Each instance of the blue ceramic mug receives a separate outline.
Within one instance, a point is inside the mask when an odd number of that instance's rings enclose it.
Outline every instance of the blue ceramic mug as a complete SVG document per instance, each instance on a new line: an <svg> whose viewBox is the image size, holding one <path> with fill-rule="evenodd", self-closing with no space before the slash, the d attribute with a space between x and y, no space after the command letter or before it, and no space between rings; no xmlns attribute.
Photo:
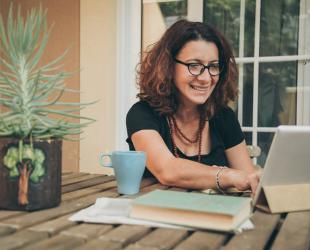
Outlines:
<svg viewBox="0 0 310 250"><path fill-rule="evenodd" d="M142 178L145 169L146 159L146 153L141 151L114 151L111 153L101 153L99 158L99 162L101 166L114 168L115 176L116 177L118 193L130 195L138 193L139 191ZM110 158L110 162L105 162L104 159L106 157Z"/></svg>

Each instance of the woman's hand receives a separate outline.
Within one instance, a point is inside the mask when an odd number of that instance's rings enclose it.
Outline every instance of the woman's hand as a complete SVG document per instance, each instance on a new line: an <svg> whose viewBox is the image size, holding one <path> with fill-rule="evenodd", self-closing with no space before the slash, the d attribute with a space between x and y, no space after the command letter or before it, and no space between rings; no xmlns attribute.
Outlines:
<svg viewBox="0 0 310 250"><path fill-rule="evenodd" d="M248 173L242 170L230 169L230 172L229 170L228 175L230 175L231 182L235 188L236 188L241 191L245 191L246 190L251 189L252 193L252 197L254 197L260 178L261 174L261 170L257 170L251 173Z"/></svg>

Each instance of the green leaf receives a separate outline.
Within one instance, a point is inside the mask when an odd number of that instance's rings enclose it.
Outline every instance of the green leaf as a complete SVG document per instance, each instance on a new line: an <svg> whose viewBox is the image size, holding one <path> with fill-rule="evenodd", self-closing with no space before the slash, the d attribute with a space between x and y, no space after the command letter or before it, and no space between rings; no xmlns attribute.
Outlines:
<svg viewBox="0 0 310 250"><path fill-rule="evenodd" d="M2 95L9 97L14 97L15 94L9 90L4 89L6 88L1 88L0 86L0 95L4 96Z"/></svg>
<svg viewBox="0 0 310 250"><path fill-rule="evenodd" d="M29 67L30 71L32 71L38 63L40 59L43 54L45 48L47 44L47 43L51 30L47 32L44 31L43 35L43 39L42 39L38 49L35 53L34 56L31 61L33 62L29 62Z"/></svg>
<svg viewBox="0 0 310 250"><path fill-rule="evenodd" d="M3 77L4 81L4 83L8 84L6 85L9 86L11 90L12 90L16 93L21 92L21 89L19 85L10 79L5 75L0 72L0 73Z"/></svg>
<svg viewBox="0 0 310 250"><path fill-rule="evenodd" d="M40 109L34 109L34 110L43 115L44 114L56 114L64 116L70 118L80 119L84 119L88 120L95 121L94 119L88 117L84 117L79 115L76 115L64 112L65 111L61 111L49 109L42 109L38 108Z"/></svg>
<svg viewBox="0 0 310 250"><path fill-rule="evenodd" d="M14 169L13 167L9 173L10 177L13 178L18 177L20 175L17 167L15 165Z"/></svg>
<svg viewBox="0 0 310 250"><path fill-rule="evenodd" d="M8 168L12 170L12 169L17 166L16 165L18 161L18 149L15 147L10 147L4 157L3 160L4 165Z"/></svg>
<svg viewBox="0 0 310 250"><path fill-rule="evenodd" d="M17 75L18 73L16 69L17 68L13 68L15 67L9 63L5 60L1 58L0 59L0 64L4 65L8 69L10 70ZM8 72L2 72L2 74L8 74Z"/></svg>
<svg viewBox="0 0 310 250"><path fill-rule="evenodd" d="M70 49L67 49L63 52L64 53L52 61L45 65L40 68L41 71L44 72L53 71L60 68L61 66L62 68L62 65L57 67L54 67L54 65L55 65L64 59L64 58L67 54L69 50Z"/></svg>
<svg viewBox="0 0 310 250"><path fill-rule="evenodd" d="M7 50L8 52L8 44L7 37L5 31L5 29L2 17L0 14L0 37L2 44L4 48L3 49L0 45L0 51L6 52Z"/></svg>
<svg viewBox="0 0 310 250"><path fill-rule="evenodd" d="M22 158L25 159L29 159L33 161L34 163L35 157L34 150L29 146L31 145L24 145L23 147Z"/></svg>

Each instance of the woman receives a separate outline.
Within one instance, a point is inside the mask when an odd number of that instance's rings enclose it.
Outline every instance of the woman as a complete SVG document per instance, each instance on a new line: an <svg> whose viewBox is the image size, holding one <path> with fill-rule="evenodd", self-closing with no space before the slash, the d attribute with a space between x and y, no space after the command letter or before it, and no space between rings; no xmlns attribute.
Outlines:
<svg viewBox="0 0 310 250"><path fill-rule="evenodd" d="M127 141L131 150L145 151L147 155L147 170L153 175L164 185L195 189L217 188L221 192L230 187L234 187L240 190L251 189L254 195L260 175L255 170L248 154L242 131L233 111L227 106L228 102L234 100L237 96L237 67L231 49L227 41L218 31L206 24L182 20L177 22L168 29L163 36L144 57L138 73L139 95L140 101L133 105L127 115L127 127L128 137Z"/></svg>

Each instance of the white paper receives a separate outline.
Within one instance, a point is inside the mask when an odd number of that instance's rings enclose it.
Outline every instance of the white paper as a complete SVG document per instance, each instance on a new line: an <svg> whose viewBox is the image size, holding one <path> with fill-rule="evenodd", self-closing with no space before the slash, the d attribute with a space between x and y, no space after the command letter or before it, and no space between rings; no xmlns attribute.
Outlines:
<svg viewBox="0 0 310 250"><path fill-rule="evenodd" d="M85 209L81 210L70 217L69 220L74 221L82 221L92 223L122 224L143 225L154 227L159 227L179 229L194 230L200 230L197 228L193 228L169 224L131 218L129 216L131 210L131 206L132 201L131 199L111 198L107 198L103 197L97 199L95 204ZM247 220L238 228L237 232L241 232L244 230L252 229L255 227L250 220Z"/></svg>
<svg viewBox="0 0 310 250"><path fill-rule="evenodd" d="M168 228L181 229L192 230L191 228L156 222L144 220L134 219L129 217L131 209L131 204L132 200L128 199L112 198L98 198L95 204L91 206L76 213L69 218L69 220L74 221L81 221L93 223L121 224L144 225L154 227L163 227Z"/></svg>

